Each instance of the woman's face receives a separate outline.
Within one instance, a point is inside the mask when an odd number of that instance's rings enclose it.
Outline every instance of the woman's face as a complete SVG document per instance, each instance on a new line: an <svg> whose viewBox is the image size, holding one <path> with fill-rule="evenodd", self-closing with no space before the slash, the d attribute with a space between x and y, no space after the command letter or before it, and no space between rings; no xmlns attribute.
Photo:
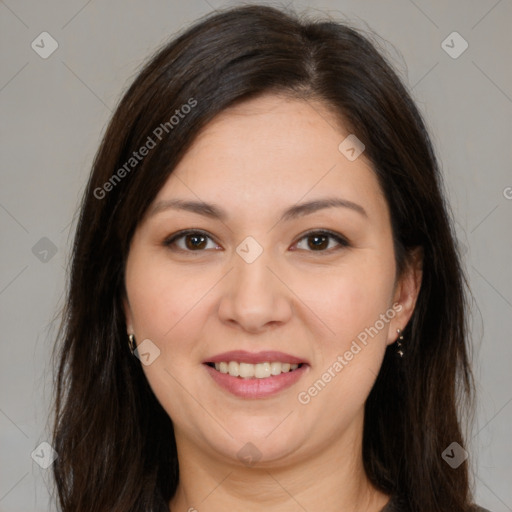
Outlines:
<svg viewBox="0 0 512 512"><path fill-rule="evenodd" d="M173 421L179 453L195 446L206 458L281 463L303 460L338 443L350 450L362 432L364 404L379 371L386 346L397 339L396 328L403 328L411 315L417 291L412 277L395 282L395 263L388 207L369 162L350 139L338 147L350 133L340 127L321 103L287 99L272 95L252 100L225 111L206 127L164 185L133 236L126 269L126 312L128 332L133 332L139 344L144 371L155 395ZM175 201L196 203L194 207L180 208ZM322 203L327 200L340 202L331 207ZM186 235L174 236L182 230L194 231Z"/></svg>

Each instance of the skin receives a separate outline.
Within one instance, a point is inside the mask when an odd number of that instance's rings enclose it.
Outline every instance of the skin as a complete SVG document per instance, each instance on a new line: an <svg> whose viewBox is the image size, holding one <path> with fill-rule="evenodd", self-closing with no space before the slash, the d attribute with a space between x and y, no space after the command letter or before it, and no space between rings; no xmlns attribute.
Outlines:
<svg viewBox="0 0 512 512"><path fill-rule="evenodd" d="M380 511L390 498L372 487L364 472L362 456L364 405L381 366L386 346L397 341L397 328L404 329L413 311L421 281L421 259L416 253L405 274L397 280L388 206L365 154L350 162L337 148L348 133L321 103L267 95L225 110L204 129L164 185L133 236L127 263L125 309L128 333L134 333L138 343L148 338L160 349L160 355L143 369L158 400L173 421L180 465L180 480L177 492L169 504L171 511L314 511L321 502L323 512ZM202 363L218 353L239 349L251 352L278 350L309 360L307 371L296 384L272 397L248 400L233 396L215 383ZM307 405L297 400L349 348L358 335L398 303L402 308ZM327 208L287 221L278 221L284 208L310 200L335 196L362 205L368 216L348 208ZM158 202L177 198L215 203L227 211L227 218L221 221L188 211L154 208ZM254 238L264 251L254 262L248 264L235 250L248 235ZM319 250L305 232L328 229L350 240L349 248L328 237ZM176 232L191 228L205 231L210 238L193 240L184 236L169 247L163 242ZM236 455L248 441L257 447L261 457L255 465L246 465Z"/></svg>

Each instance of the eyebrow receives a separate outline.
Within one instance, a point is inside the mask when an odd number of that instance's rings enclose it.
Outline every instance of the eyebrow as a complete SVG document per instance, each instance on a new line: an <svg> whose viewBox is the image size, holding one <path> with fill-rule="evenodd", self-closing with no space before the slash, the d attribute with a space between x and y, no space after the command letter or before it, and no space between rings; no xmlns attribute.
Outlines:
<svg viewBox="0 0 512 512"><path fill-rule="evenodd" d="M295 205L288 208L283 212L279 221L289 221L315 212L327 208L340 207L350 209L368 218L367 212L361 205L345 199L334 197L328 197ZM149 217L169 209L184 210L218 220L225 221L228 217L228 213L218 205L201 201L197 201L176 199L158 201L150 210Z"/></svg>

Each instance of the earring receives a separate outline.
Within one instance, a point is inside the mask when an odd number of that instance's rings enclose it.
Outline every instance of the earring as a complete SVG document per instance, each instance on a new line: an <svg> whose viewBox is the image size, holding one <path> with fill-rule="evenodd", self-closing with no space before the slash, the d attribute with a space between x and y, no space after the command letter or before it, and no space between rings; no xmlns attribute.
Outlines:
<svg viewBox="0 0 512 512"><path fill-rule="evenodd" d="M402 333L401 329L397 329L397 332L399 336L397 340L396 339L397 348L397 352L396 350L397 355L401 358L403 358L404 354L404 352L402 348L402 342L404 338L402 334Z"/></svg>
<svg viewBox="0 0 512 512"><path fill-rule="evenodd" d="M130 334L128 335L129 343L129 347L131 352L133 353L136 349L137 347L134 334Z"/></svg>

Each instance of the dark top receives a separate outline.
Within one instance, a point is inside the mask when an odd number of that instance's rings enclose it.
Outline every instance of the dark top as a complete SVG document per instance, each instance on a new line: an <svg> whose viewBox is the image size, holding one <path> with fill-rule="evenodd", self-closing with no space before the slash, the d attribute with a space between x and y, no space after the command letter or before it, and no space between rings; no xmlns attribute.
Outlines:
<svg viewBox="0 0 512 512"><path fill-rule="evenodd" d="M382 512L408 512L405 502L398 495L394 495L381 511ZM491 512L488 510L473 504L473 508L471 512Z"/></svg>

